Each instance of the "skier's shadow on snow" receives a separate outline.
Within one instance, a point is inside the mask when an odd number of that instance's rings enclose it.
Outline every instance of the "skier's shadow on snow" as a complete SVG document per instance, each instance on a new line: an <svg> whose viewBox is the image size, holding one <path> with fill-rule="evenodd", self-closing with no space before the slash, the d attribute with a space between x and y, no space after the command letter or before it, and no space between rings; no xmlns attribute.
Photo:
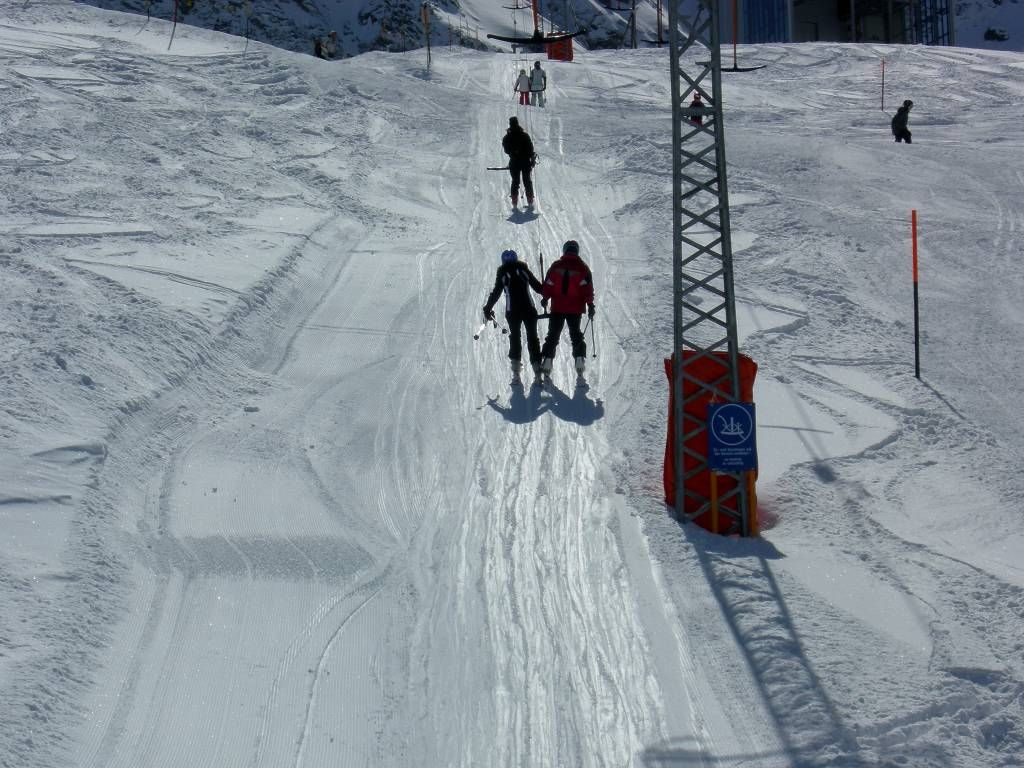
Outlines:
<svg viewBox="0 0 1024 768"><path fill-rule="evenodd" d="M603 401L599 399L591 400L588 395L589 389L584 386L576 386L571 397L550 381L545 388L549 398L548 410L557 417L565 421L576 423L585 426L592 424L604 416L604 408Z"/></svg>
<svg viewBox="0 0 1024 768"><path fill-rule="evenodd" d="M514 223L521 224L536 220L540 217L535 211L528 209L522 210L514 209L507 219L509 222Z"/></svg>
<svg viewBox="0 0 1024 768"><path fill-rule="evenodd" d="M590 400L586 387L577 387L571 397L552 383L549 382L544 388L513 386L507 407L502 405L496 397L487 399L487 405L512 423L527 423L535 420L546 411L563 420L587 426L602 418L604 414L604 406L601 400Z"/></svg>
<svg viewBox="0 0 1024 768"><path fill-rule="evenodd" d="M490 408L499 413L507 420L513 423L521 424L533 421L544 412L549 409L550 402L542 396L540 388L530 386L527 390L522 386L513 386L508 405L504 406L500 403L497 397L488 397L487 404Z"/></svg>

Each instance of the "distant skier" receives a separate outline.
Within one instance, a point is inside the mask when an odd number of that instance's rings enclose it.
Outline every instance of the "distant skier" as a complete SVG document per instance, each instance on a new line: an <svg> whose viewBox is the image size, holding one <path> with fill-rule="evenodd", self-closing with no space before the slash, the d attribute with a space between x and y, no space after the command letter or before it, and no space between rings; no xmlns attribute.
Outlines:
<svg viewBox="0 0 1024 768"><path fill-rule="evenodd" d="M509 126L502 141L503 150L509 157L509 169L511 177L511 198L513 207L518 206L518 197L521 180L525 189L528 205L532 207L534 200L534 194L531 174L536 161L533 143L530 137L520 126L517 117L509 117Z"/></svg>
<svg viewBox="0 0 1024 768"><path fill-rule="evenodd" d="M322 43L322 50L323 58L328 59L333 59L337 53L338 45L337 32L332 30Z"/></svg>
<svg viewBox="0 0 1024 768"><path fill-rule="evenodd" d="M323 42L319 36L314 36L313 41L314 55L318 58L325 58L324 53L323 46Z"/></svg>
<svg viewBox="0 0 1024 768"><path fill-rule="evenodd" d="M547 84L546 72L541 68L540 61L536 61L534 67L530 73L530 89L531 105L536 105L544 108L546 100L545 95Z"/></svg>
<svg viewBox="0 0 1024 768"><path fill-rule="evenodd" d="M516 79L513 90L519 93L519 105L529 105L530 83L530 78L525 69L521 69L519 74Z"/></svg>
<svg viewBox="0 0 1024 768"><path fill-rule="evenodd" d="M704 105L699 92L695 92L692 100L689 105L689 109L703 109ZM703 118L702 114L690 114L690 122L696 126L702 126Z"/></svg>
<svg viewBox="0 0 1024 768"><path fill-rule="evenodd" d="M581 327L582 313L586 310L589 318L593 318L595 313L593 279L590 268L579 256L579 244L574 240L569 240L563 245L561 258L555 261L547 271L543 286L542 306L546 307L549 299L552 303L547 335L541 351L543 372L549 375L563 326L568 325L576 371L581 375L584 371L587 351L585 339Z"/></svg>
<svg viewBox="0 0 1024 768"><path fill-rule="evenodd" d="M908 128L909 113L913 105L913 101L908 99L903 102L903 104L897 111L891 122L891 127L896 143L905 142L908 144L912 143L911 132Z"/></svg>
<svg viewBox="0 0 1024 768"><path fill-rule="evenodd" d="M509 358L514 377L518 378L521 367L522 346L521 333L523 326L526 331L528 355L535 375L540 376L540 344L537 330L538 314L530 292L542 293L542 285L526 264L518 260L515 250L505 250L501 255L501 265L498 269L494 285L483 308L485 320L494 320L493 308L502 292L505 297L505 314L509 330Z"/></svg>

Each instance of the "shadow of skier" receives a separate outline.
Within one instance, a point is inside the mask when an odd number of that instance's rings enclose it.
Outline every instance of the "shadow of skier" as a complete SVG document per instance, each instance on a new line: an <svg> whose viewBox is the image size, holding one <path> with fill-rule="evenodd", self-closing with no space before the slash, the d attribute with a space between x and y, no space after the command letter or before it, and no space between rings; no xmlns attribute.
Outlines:
<svg viewBox="0 0 1024 768"><path fill-rule="evenodd" d="M538 387L513 386L507 406L502 406L496 397L487 399L487 405L510 422L520 424L531 422L550 408L551 401L541 396L542 390Z"/></svg>
<svg viewBox="0 0 1024 768"><path fill-rule="evenodd" d="M510 214L507 220L512 223L521 224L536 220L540 217L535 211L528 209L522 210L514 209Z"/></svg>
<svg viewBox="0 0 1024 768"><path fill-rule="evenodd" d="M604 417L604 407L602 399L592 400L588 397L588 388L584 386L577 386L574 390L572 397L557 387L552 381L544 387L549 396L548 410L560 419L586 426L591 424Z"/></svg>

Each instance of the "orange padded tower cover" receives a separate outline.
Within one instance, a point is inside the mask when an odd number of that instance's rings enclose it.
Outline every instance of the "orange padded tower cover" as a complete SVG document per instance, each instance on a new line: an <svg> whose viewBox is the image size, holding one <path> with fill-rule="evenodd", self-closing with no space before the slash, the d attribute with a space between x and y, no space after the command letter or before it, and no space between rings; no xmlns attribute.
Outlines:
<svg viewBox="0 0 1024 768"><path fill-rule="evenodd" d="M664 364L669 383L668 427L663 469L663 482L666 503L674 508L676 502L675 449L673 358L666 358ZM688 374L701 382L710 383L720 380L727 370L728 362L726 352L715 352L713 358L705 357L693 360L697 353L691 350L684 350L684 365ZM700 389L696 383L684 379L684 397L687 401L684 412L684 434L690 434L700 425L706 423L708 405L712 402L712 392L690 399ZM742 353L739 357L740 401L753 403L753 387L758 365ZM687 486L690 491L707 500L711 494L711 472L707 468L690 477ZM707 459L707 433L705 428L687 439L686 448ZM717 479L717 495L721 497L736 487L735 478L720 474ZM684 500L684 514L691 515L699 509L700 500L689 495ZM696 457L686 454L684 458L684 472L688 475L700 463ZM707 511L692 521L711 531L711 515ZM725 506L735 508L731 503ZM727 384L719 384L720 389Z"/></svg>
<svg viewBox="0 0 1024 768"><path fill-rule="evenodd" d="M566 38L561 40L555 41L547 44L547 56L549 60L569 61L573 61L573 42L572 38Z"/></svg>

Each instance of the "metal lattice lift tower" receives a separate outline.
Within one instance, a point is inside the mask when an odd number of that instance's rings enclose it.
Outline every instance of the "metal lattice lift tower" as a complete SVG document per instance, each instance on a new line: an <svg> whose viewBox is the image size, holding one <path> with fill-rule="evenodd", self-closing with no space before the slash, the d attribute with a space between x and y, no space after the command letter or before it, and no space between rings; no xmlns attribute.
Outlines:
<svg viewBox="0 0 1024 768"><path fill-rule="evenodd" d="M670 61L673 110L673 151L674 413L675 508L677 520L692 520L710 510L713 502L726 522L723 531L750 535L752 493L743 473L725 474L733 479L721 495L716 495L714 479L709 494L695 478L708 470L706 457L692 448L694 438L707 431L706 423L683 416L691 401L739 402L740 398L740 366L737 333L722 104L719 0L697 0L697 11L687 16L682 9L685 0L669 0ZM700 365L715 372L711 376L694 374ZM695 93L702 97L702 106L692 106Z"/></svg>

